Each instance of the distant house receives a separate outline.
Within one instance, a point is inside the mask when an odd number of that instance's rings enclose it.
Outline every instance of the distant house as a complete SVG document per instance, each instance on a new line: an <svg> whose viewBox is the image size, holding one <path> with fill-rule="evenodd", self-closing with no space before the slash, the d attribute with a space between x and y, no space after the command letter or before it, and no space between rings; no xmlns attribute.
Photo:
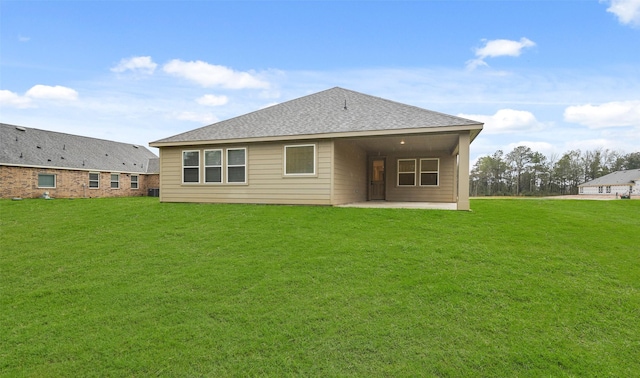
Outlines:
<svg viewBox="0 0 640 378"><path fill-rule="evenodd" d="M456 203L459 210L469 210L469 145L482 130L482 123L431 111L336 87L204 127L150 143L160 149L160 200L166 202L199 202L336 205L366 201L407 201Z"/></svg>
<svg viewBox="0 0 640 378"><path fill-rule="evenodd" d="M579 190L579 194L588 195L616 195L631 194L640 195L640 169L633 169L629 170L617 171L609 174L584 183L578 186Z"/></svg>
<svg viewBox="0 0 640 378"><path fill-rule="evenodd" d="M158 157L145 147L141 146L25 127L0 123L0 198L40 198L46 191L52 198L109 197L136 196L148 195L147 190L153 188L156 194L159 183L159 174Z"/></svg>

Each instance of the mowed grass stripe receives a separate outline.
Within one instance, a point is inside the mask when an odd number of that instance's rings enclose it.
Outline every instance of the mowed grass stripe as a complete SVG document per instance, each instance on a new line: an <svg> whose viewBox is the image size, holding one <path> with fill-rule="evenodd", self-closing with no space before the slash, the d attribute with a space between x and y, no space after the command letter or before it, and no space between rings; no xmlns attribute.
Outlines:
<svg viewBox="0 0 640 378"><path fill-rule="evenodd" d="M130 376L151 375L174 376L348 376L602 376L631 376L640 371L640 326L640 268L638 250L640 243L640 201L472 200L473 212L244 205L162 204L153 198L0 201L0 335L0 373L5 376Z"/></svg>

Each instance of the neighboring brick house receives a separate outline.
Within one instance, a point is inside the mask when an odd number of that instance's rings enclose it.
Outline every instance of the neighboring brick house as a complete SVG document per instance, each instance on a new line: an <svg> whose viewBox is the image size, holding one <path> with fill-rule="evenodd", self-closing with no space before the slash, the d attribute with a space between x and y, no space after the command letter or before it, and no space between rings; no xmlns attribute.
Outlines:
<svg viewBox="0 0 640 378"><path fill-rule="evenodd" d="M41 198L46 191L53 198L82 198L144 196L151 192L156 195L159 187L159 161L157 156L143 146L129 144L0 123L0 198Z"/></svg>

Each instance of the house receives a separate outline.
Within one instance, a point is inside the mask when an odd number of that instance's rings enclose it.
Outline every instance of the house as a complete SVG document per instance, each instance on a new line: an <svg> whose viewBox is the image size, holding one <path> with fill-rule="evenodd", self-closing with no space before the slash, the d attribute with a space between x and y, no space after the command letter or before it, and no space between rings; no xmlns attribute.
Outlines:
<svg viewBox="0 0 640 378"><path fill-rule="evenodd" d="M148 188L157 190L159 183L159 165L158 157L145 147L141 146L25 127L6 124L0 124L0 198L33 198L42 197L46 191L51 198L115 197L148 195Z"/></svg>
<svg viewBox="0 0 640 378"><path fill-rule="evenodd" d="M629 170L617 171L595 179L584 183L578 186L579 190L579 194L586 195L619 195L621 196L627 194L634 195L640 195L640 169L633 169Z"/></svg>
<svg viewBox="0 0 640 378"><path fill-rule="evenodd" d="M367 201L408 201L456 203L459 210L469 210L469 145L482 129L482 123L431 111L336 87L150 143L160 151L160 200L164 202L193 202L336 205Z"/></svg>

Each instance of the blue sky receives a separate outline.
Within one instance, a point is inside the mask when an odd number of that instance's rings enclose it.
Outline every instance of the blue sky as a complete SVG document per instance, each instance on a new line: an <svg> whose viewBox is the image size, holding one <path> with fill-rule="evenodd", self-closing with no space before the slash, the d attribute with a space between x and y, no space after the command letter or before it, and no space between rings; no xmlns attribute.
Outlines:
<svg viewBox="0 0 640 378"><path fill-rule="evenodd" d="M471 146L472 159L524 144L549 156L577 148L587 150L599 148L632 152L640 150L640 0L566 1L104 1L58 1L0 0L0 122L145 145L149 142L315 92L338 86L416 106L485 122L485 129Z"/></svg>

